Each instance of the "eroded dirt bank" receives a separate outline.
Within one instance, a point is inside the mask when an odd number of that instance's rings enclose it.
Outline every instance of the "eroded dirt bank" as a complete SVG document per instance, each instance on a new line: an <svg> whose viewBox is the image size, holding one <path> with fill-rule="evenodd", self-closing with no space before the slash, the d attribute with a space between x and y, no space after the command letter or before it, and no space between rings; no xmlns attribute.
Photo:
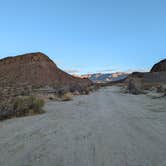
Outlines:
<svg viewBox="0 0 166 166"><path fill-rule="evenodd" d="M109 88L102 89L88 96L82 96L76 97L73 101L62 103L55 102L47 103L45 107L47 113L42 115L31 117L13 119L2 122L0 122L0 165L5 166L166 166L166 105L165 98L159 99L152 99L144 95L135 96L128 94L123 94L119 93L119 88L115 87L107 87Z"/></svg>

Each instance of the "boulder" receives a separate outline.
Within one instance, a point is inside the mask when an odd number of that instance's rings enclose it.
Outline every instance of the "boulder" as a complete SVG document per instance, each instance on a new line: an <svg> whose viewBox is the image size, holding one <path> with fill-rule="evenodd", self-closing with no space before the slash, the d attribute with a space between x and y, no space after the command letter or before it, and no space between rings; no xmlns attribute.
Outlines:
<svg viewBox="0 0 166 166"><path fill-rule="evenodd" d="M160 93L166 93L166 85L159 85L157 88L157 92Z"/></svg>
<svg viewBox="0 0 166 166"><path fill-rule="evenodd" d="M134 94L136 95L144 93L143 92L143 87L141 79L133 78L129 80L127 89L129 93Z"/></svg>

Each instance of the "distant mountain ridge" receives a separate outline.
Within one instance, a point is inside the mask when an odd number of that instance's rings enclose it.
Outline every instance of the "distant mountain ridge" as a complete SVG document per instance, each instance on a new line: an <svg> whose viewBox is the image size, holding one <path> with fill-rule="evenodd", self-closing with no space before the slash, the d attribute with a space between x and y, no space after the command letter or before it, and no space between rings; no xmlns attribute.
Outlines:
<svg viewBox="0 0 166 166"><path fill-rule="evenodd" d="M103 73L105 74L101 73L97 73L91 74L82 75L81 77L83 78L87 78L91 80L92 82L97 83L104 83L118 81L125 79L130 74L123 72L118 72L114 73Z"/></svg>

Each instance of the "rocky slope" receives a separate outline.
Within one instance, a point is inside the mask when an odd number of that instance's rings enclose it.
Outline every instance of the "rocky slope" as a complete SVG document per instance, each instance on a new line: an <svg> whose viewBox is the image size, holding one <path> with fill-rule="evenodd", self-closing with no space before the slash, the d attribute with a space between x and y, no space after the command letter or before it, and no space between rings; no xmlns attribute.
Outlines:
<svg viewBox="0 0 166 166"><path fill-rule="evenodd" d="M166 60L163 60L158 63L155 64L150 71L151 72L135 72L129 75L127 79L123 82L128 84L128 88L130 92L134 94L143 92L143 90L156 89L156 91L165 93L166 95ZM130 88L131 87L133 88ZM133 92L134 90L134 93Z"/></svg>
<svg viewBox="0 0 166 166"><path fill-rule="evenodd" d="M163 60L157 63L152 67L151 72L159 72L166 71L166 59Z"/></svg>
<svg viewBox="0 0 166 166"><path fill-rule="evenodd" d="M36 53L31 53L17 56L13 57L8 57L0 60L0 88L3 89L7 89L11 90L10 86L11 87L17 88L24 87L39 87L52 86L56 88L61 87L67 87L72 88L70 87L77 88L75 87L83 88L88 86L92 84L92 82L91 81L87 79L83 79L72 76L63 71L59 69L56 65L49 57L42 53L38 52Z"/></svg>

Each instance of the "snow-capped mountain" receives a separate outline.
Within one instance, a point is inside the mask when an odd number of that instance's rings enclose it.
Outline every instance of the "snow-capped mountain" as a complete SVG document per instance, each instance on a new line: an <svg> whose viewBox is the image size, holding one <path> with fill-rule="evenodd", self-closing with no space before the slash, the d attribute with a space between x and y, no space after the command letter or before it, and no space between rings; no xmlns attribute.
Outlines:
<svg viewBox="0 0 166 166"><path fill-rule="evenodd" d="M96 83L101 83L108 82L119 81L126 78L128 75L128 73L121 72L118 72L114 73L106 73L104 74L102 73L88 74L80 76L83 78L88 78L92 81Z"/></svg>

